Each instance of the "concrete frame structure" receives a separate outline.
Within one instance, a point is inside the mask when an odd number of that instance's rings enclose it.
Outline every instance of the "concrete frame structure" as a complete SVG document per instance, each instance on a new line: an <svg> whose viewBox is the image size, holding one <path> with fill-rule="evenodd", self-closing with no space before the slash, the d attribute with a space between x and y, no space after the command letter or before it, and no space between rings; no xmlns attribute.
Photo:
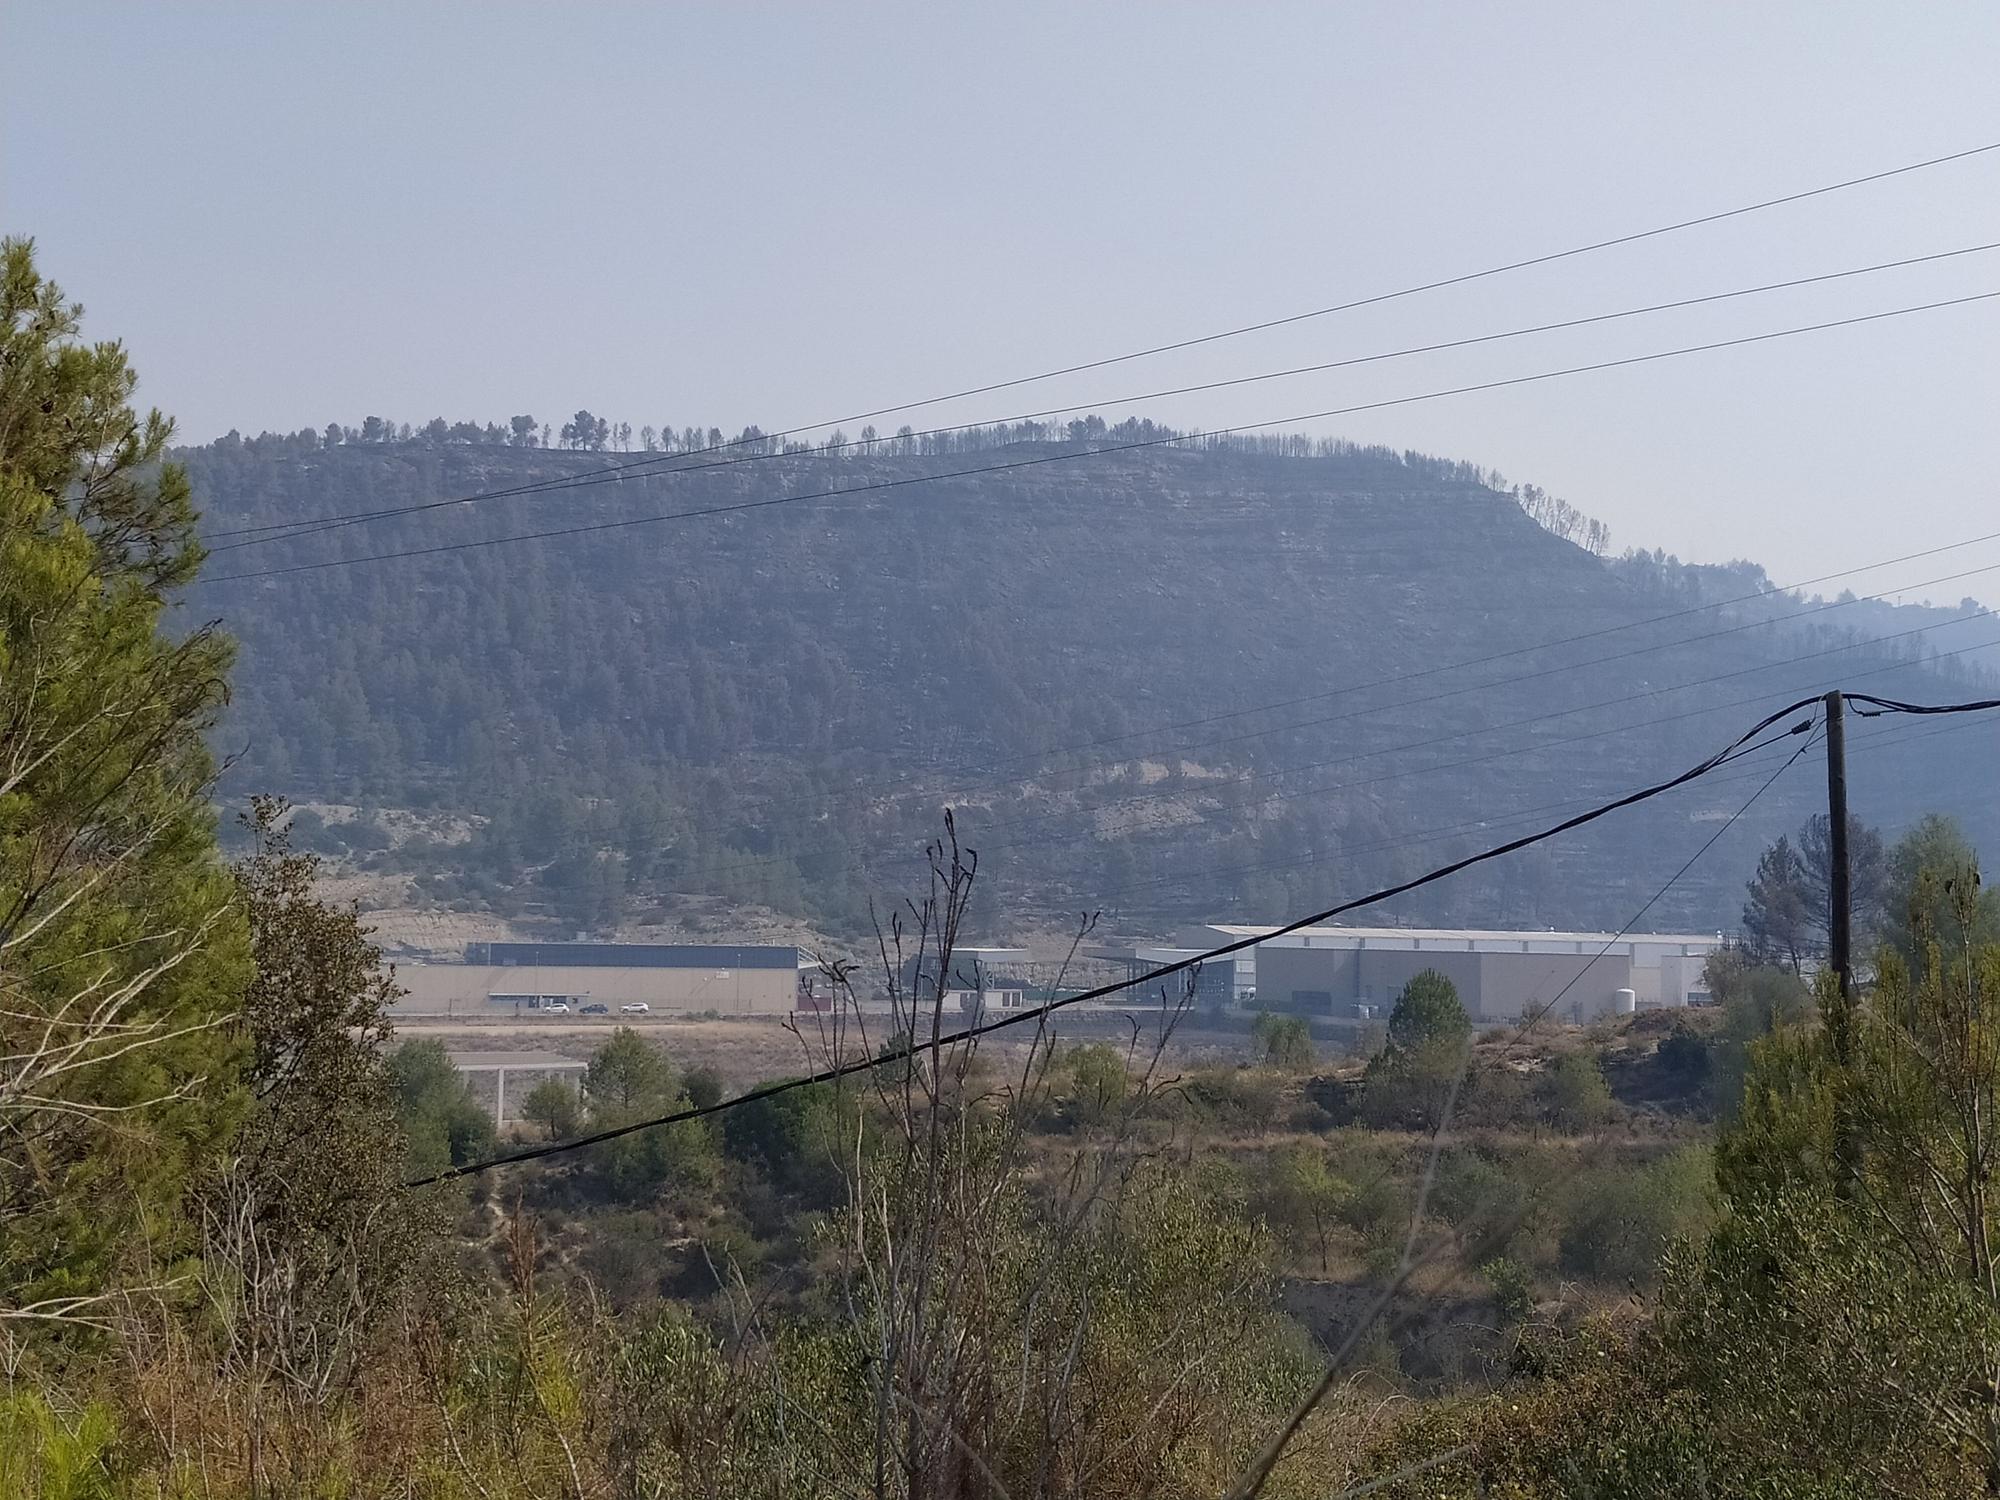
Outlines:
<svg viewBox="0 0 2000 1500"><path fill-rule="evenodd" d="M535 1083L545 1078L584 1074L587 1063L550 1053L532 1052L452 1052L447 1055L456 1069L469 1080L476 1075L490 1073L494 1075L495 1089L492 1111L496 1126L507 1124L507 1080L509 1072L531 1074Z"/></svg>
<svg viewBox="0 0 2000 1500"><path fill-rule="evenodd" d="M1255 948L1229 957L1202 964L1195 972L1195 1004L1205 1009L1219 1009L1253 1000L1256 989ZM1127 980L1135 980L1162 967L1199 956L1203 949L1141 944L1084 948L1083 957L1124 966ZM1165 982L1171 998L1183 993L1178 987L1185 979L1185 973ZM1130 1004L1133 997L1117 997L1118 1003ZM1147 998L1158 998L1150 991Z"/></svg>

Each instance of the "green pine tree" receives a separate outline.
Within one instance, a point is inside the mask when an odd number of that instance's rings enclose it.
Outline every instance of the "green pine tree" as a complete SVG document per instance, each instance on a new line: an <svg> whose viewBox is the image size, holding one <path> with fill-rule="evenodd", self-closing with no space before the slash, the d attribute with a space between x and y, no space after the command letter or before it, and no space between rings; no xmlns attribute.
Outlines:
<svg viewBox="0 0 2000 1500"><path fill-rule="evenodd" d="M173 426L156 411L140 416L129 404L137 381L120 344L83 340L80 309L39 274L29 241L0 243L0 800L0 1059L0 1308L99 1291L124 1271L157 1264L186 1230L180 1207L187 1185L241 1115L241 1044L227 1027L249 977L246 927L217 847L209 796L216 770L202 738L223 704L231 648L213 629L177 627L168 613L202 561L189 488L179 468L164 461Z"/></svg>

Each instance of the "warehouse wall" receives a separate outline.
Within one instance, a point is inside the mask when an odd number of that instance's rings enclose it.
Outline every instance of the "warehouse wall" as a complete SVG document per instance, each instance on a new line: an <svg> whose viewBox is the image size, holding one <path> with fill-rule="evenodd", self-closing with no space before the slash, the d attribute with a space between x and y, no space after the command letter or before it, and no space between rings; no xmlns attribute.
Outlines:
<svg viewBox="0 0 2000 1500"><path fill-rule="evenodd" d="M1267 946L1257 949L1257 1002L1271 1009L1311 1014L1353 1016L1356 1003L1374 1004L1382 1015L1412 977L1426 970L1437 970L1454 983L1469 1011L1476 1015L1481 981L1479 954L1466 952Z"/></svg>
<svg viewBox="0 0 2000 1500"><path fill-rule="evenodd" d="M1616 990L1633 986L1632 962L1628 955L1487 953L1478 955L1482 972L1479 1007L1471 1012L1480 1021L1510 1021L1548 1005L1569 984L1559 1007L1550 1013L1550 1020L1565 1021L1580 1013L1586 1020L1614 1009Z"/></svg>
<svg viewBox="0 0 2000 1500"><path fill-rule="evenodd" d="M1354 1002L1359 998L1357 956L1351 949L1312 949L1274 946L1257 948L1257 1003L1265 1009L1311 1015L1352 1015ZM1312 998L1322 992L1325 999Z"/></svg>
<svg viewBox="0 0 2000 1500"><path fill-rule="evenodd" d="M1453 983L1469 1014L1478 1022L1516 1020L1531 1007L1546 1004L1574 978L1576 982L1563 999L1557 1019L1569 1019L1579 1004L1586 1019L1613 1008L1615 992L1634 983L1631 958L1621 955L1455 951L1376 948L1312 948L1271 946L1258 949L1257 990L1259 1004L1274 1010L1306 1014L1352 1016L1357 1003L1373 1004L1382 1017L1408 982L1426 969L1439 972Z"/></svg>
<svg viewBox="0 0 2000 1500"><path fill-rule="evenodd" d="M710 969L647 967L492 966L418 963L397 965L395 978L408 994L399 1008L411 1012L511 1013L511 1008L487 1002L490 993L578 996L616 1009L620 1004L644 1002L659 1010L698 1011L713 1010L726 1014L774 1014L793 1010L798 976L793 969Z"/></svg>

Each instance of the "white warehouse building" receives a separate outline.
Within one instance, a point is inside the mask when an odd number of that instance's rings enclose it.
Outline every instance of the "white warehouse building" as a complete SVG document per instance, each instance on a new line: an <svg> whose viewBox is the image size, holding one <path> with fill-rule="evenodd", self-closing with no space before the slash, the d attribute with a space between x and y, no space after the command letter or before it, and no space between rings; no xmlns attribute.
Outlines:
<svg viewBox="0 0 2000 1500"><path fill-rule="evenodd" d="M1704 974L1708 957L1723 945L1722 935L1397 928L1309 927L1274 937L1274 927L1210 923L1182 934L1183 946L1205 949L1246 938L1264 937L1254 948L1257 1003L1271 1009L1309 1015L1360 1017L1385 1015L1402 987L1418 972L1433 968L1453 981L1469 1014L1479 1021L1509 1021L1556 1003L1555 1017L1580 1020L1624 1009L1676 1008L1707 1002Z"/></svg>

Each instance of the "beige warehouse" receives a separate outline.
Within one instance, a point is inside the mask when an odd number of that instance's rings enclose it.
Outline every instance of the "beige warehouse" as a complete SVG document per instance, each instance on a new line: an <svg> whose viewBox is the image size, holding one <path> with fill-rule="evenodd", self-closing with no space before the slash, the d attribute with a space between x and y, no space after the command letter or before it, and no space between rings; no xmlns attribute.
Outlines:
<svg viewBox="0 0 2000 1500"><path fill-rule="evenodd" d="M643 1003L653 1010L733 1014L783 1014L797 1007L801 955L794 946L756 946L557 943L490 943L469 945L465 961L398 964L395 981L407 992L398 1009L411 1014L531 1012L559 1000L574 1010L584 1004L622 1005Z"/></svg>

